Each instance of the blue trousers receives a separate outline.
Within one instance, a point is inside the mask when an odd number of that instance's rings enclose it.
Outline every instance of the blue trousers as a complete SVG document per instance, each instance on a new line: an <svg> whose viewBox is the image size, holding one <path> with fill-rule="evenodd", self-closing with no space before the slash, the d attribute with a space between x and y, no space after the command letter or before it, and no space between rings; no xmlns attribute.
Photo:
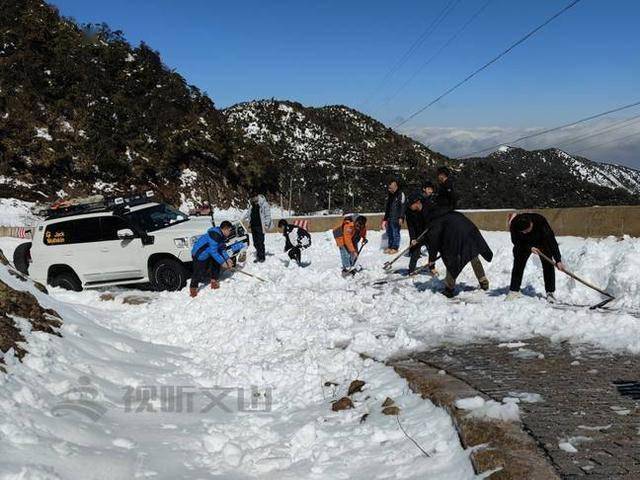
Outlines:
<svg viewBox="0 0 640 480"><path fill-rule="evenodd" d="M342 266L345 270L352 267L352 260L351 255L345 246L339 248L340 252Z"/></svg>
<svg viewBox="0 0 640 480"><path fill-rule="evenodd" d="M387 222L386 230L388 241L388 248L398 250L400 243L400 226L399 222Z"/></svg>

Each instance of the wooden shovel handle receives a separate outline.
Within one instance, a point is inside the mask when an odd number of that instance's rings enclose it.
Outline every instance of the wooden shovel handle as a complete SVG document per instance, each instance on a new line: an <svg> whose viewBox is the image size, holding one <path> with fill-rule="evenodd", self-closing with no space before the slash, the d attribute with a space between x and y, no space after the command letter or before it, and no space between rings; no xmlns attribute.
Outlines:
<svg viewBox="0 0 640 480"><path fill-rule="evenodd" d="M616 298L604 290L579 277L575 274L567 270L560 270L557 266L556 262L555 262L549 257L543 253L539 251L538 255L547 262L552 264L555 268L588 287L612 299Z"/></svg>

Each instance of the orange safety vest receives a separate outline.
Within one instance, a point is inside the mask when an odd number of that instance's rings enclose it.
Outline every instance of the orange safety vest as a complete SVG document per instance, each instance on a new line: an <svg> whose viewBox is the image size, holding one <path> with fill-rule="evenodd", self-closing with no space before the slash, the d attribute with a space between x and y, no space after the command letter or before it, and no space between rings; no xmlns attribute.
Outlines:
<svg viewBox="0 0 640 480"><path fill-rule="evenodd" d="M338 247L346 247L349 252L352 253L357 252L353 243L354 225L353 221L349 220L344 220L342 224L338 227L333 230L333 235L335 240Z"/></svg>

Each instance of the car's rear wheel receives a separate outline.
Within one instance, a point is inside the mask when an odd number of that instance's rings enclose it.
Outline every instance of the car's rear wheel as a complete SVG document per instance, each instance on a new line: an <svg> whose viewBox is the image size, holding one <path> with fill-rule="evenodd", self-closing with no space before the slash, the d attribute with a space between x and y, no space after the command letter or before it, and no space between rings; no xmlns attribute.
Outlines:
<svg viewBox="0 0 640 480"><path fill-rule="evenodd" d="M75 274L71 272L63 272L55 275L50 279L49 283L51 286L58 287L68 290L75 291L81 291L82 289L81 282Z"/></svg>
<svg viewBox="0 0 640 480"><path fill-rule="evenodd" d="M28 272L30 260L30 251L32 243L27 241L26 243L20 244L15 250L13 256L13 262L16 269L21 273L28 276Z"/></svg>
<svg viewBox="0 0 640 480"><path fill-rule="evenodd" d="M181 289L186 285L187 277L187 270L181 262L170 258L158 260L151 268L151 281L154 289L161 291L177 291Z"/></svg>

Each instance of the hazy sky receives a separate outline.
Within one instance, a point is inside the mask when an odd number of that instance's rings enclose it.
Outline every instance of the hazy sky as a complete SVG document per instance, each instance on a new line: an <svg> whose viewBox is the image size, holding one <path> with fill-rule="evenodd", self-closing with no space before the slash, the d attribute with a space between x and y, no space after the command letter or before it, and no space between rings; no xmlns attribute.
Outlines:
<svg viewBox="0 0 640 480"><path fill-rule="evenodd" d="M209 94L220 109L241 101L264 98L292 99L307 105L346 104L369 114L392 127L470 73L567 4L570 0L526 0L335 1L242 1L111 0L103 3L80 0L53 0L63 14L82 22L106 22L114 29L121 29L133 45L142 40L160 52L165 63ZM400 129L447 155L459 155L520 136L524 132L557 125L640 100L640 36L637 32L640 4L637 0L583 0L501 60ZM566 150L599 160L640 167L640 122L629 121L618 128L612 124L640 114L640 106L608 118L530 143L526 147L541 147L606 130L602 133L572 144ZM414 45L411 55L404 54Z"/></svg>

